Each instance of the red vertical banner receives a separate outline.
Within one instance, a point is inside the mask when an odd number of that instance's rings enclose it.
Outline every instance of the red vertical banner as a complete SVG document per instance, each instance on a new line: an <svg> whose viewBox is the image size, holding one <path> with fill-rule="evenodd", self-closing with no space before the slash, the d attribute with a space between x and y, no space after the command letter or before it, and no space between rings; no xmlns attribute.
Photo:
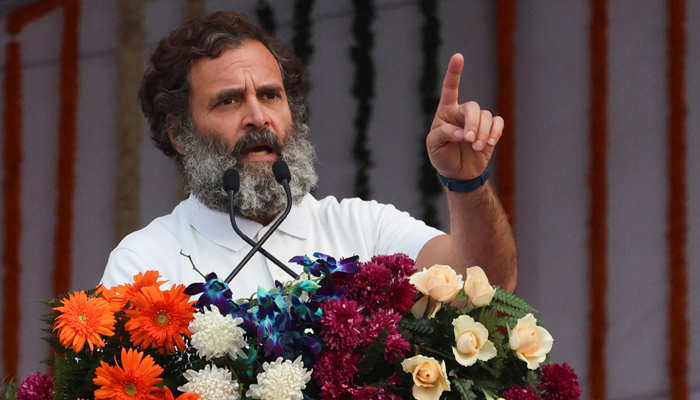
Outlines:
<svg viewBox="0 0 700 400"><path fill-rule="evenodd" d="M16 376L18 371L19 349L20 297L21 266L20 259L21 215L22 120L21 105L21 55L20 44L14 40L7 44L7 59L5 67L4 100L5 107L4 114L4 155L3 166L4 170L3 187L4 208L3 213L3 248L2 267L3 283L2 287L3 299L2 322L2 352L4 371L1 376Z"/></svg>
<svg viewBox="0 0 700 400"><path fill-rule="evenodd" d="M686 138L685 70L686 44L685 26L686 22L686 0L667 0L668 25L667 30L668 56L668 99L669 109L667 130L669 189L667 216L668 220L668 242L669 262L668 266L669 284L669 356L668 363L671 392L670 400L684 400L689 399L688 368L689 328L687 313L688 294L686 244L687 239L686 212L686 154L685 150Z"/></svg>
<svg viewBox="0 0 700 400"><path fill-rule="evenodd" d="M73 208L73 203L75 187L75 168L76 154L77 108L79 84L79 45L78 28L80 16L80 4L78 0L64 0L64 20L60 80L60 96L59 147L57 177L57 223L55 235L53 286L55 296L69 292L72 271Z"/></svg>
<svg viewBox="0 0 700 400"><path fill-rule="evenodd" d="M590 128L589 138L590 160L588 179L590 208L588 240L589 252L590 324L589 329L589 365L590 397L596 399L606 399L606 354L608 323L607 318L607 291L608 281L607 258L607 160L608 124L608 44L607 38L608 22L607 0L591 0L590 49Z"/></svg>
<svg viewBox="0 0 700 400"><path fill-rule="evenodd" d="M517 4L516 0L498 0L497 7L498 74L498 85L497 103L498 113L505 121L504 131L499 143L497 179L499 197L511 225L515 230L515 148L514 125L515 114L514 110L515 94L514 64L515 60L515 48L513 36L516 23Z"/></svg>
<svg viewBox="0 0 700 400"><path fill-rule="evenodd" d="M54 295L67 292L70 284L71 274L71 256L73 221L73 201L75 186L75 162L77 119L79 37L78 32L80 4L79 0L42 0L16 9L8 16L6 30L10 36L18 35L27 24L47 14L60 6L64 5L64 22L60 80L60 103L58 175L57 224L55 234L55 257L53 285ZM3 181L4 208L3 212L4 244L2 263L3 275L3 297L4 301L2 318L3 346L2 356L5 369L2 376L17 376L19 362L20 296L22 264L20 259L21 221L22 108L21 88L22 80L21 45L16 40L8 43L5 82L5 114L4 163L5 175Z"/></svg>

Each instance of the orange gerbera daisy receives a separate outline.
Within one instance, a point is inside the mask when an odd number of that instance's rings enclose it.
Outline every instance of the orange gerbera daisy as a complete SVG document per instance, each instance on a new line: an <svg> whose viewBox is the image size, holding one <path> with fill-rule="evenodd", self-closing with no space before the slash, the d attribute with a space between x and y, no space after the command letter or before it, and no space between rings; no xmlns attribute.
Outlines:
<svg viewBox="0 0 700 400"><path fill-rule="evenodd" d="M107 289L106 287L100 284L96 289L96 295L102 298L109 303L109 310L115 314L123 310L123 304L120 302L114 301L118 294L117 293L116 288Z"/></svg>
<svg viewBox="0 0 700 400"><path fill-rule="evenodd" d="M133 300L134 296L138 293L145 287L154 287L158 288L167 281L157 281L161 277L158 271L149 270L144 273L139 272L138 274L134 276L134 284L129 283L112 288L117 294L112 301L123 309L127 302Z"/></svg>
<svg viewBox="0 0 700 400"><path fill-rule="evenodd" d="M126 316L131 319L124 325L131 335L132 342L142 348L163 346L168 352L175 352L175 345L181 350L185 350L185 344L182 336L192 337L187 325L194 319L194 301L189 301L190 296L184 293L185 285L178 285L167 291L162 291L155 287L143 287L141 292L136 294L132 302L136 309L126 311Z"/></svg>
<svg viewBox="0 0 700 400"><path fill-rule="evenodd" d="M114 336L115 314L109 310L109 303L100 297L88 297L83 290L69 295L68 299L62 299L62 307L55 307L54 310L62 313L56 319L53 327L54 331L58 330L59 339L62 345L67 348L72 345L74 352L80 352L87 343L91 351L96 347L103 347L105 343L101 336Z"/></svg>
<svg viewBox="0 0 700 400"><path fill-rule="evenodd" d="M161 390L156 386L162 380L159 376L163 371L162 367L156 365L152 357L133 349L121 349L121 363L123 368L119 366L115 356L115 366L111 366L103 361L95 371L96 376L93 380L94 384L101 387L94 391L95 400L137 400L158 399L157 393Z"/></svg>
<svg viewBox="0 0 700 400"><path fill-rule="evenodd" d="M164 388L164 400L196 400L200 398L200 395L195 393L185 393L181 395L176 398L174 396L170 390L166 385Z"/></svg>

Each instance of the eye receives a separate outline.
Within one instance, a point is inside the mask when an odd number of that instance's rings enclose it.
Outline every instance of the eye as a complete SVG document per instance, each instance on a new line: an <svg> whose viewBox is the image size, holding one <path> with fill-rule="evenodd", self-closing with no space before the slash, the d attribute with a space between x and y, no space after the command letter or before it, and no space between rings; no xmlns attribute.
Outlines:
<svg viewBox="0 0 700 400"><path fill-rule="evenodd" d="M234 99L230 98L229 98L222 100L220 104L225 105L230 105L234 103Z"/></svg>
<svg viewBox="0 0 700 400"><path fill-rule="evenodd" d="M262 98L268 100L274 100L274 99L279 97L279 94L276 92L265 92L262 94Z"/></svg>

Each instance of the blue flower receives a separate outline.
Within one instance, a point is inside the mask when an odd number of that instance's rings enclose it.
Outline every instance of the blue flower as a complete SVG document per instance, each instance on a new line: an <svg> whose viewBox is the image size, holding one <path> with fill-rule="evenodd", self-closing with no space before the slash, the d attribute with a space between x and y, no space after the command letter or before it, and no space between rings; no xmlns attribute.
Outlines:
<svg viewBox="0 0 700 400"><path fill-rule="evenodd" d="M185 293L191 296L202 293L196 304L197 309L201 310L205 307L216 305L222 315L226 315L231 312L235 304L232 300L232 292L227 283L223 280L218 278L216 274L212 272L206 278L206 283L195 283L191 284L186 288Z"/></svg>
<svg viewBox="0 0 700 400"><path fill-rule="evenodd" d="M309 273L314 276L320 276L324 265L327 266L331 274L336 272L353 273L358 272L360 268L357 264L359 257L355 256L347 258L342 258L338 261L333 257L320 253L314 253L313 255L317 260L312 260L305 256L298 256L291 259L290 262L296 262L304 267L305 272Z"/></svg>

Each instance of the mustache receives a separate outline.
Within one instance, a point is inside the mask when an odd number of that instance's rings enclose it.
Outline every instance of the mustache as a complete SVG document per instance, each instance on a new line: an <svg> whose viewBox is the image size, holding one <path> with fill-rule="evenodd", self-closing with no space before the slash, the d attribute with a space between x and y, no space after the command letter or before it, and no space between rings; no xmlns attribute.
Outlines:
<svg viewBox="0 0 700 400"><path fill-rule="evenodd" d="M237 141L229 154L237 160L239 160L240 156L257 147L267 147L279 157L281 157L284 144L273 132L267 129L247 131L244 136Z"/></svg>

